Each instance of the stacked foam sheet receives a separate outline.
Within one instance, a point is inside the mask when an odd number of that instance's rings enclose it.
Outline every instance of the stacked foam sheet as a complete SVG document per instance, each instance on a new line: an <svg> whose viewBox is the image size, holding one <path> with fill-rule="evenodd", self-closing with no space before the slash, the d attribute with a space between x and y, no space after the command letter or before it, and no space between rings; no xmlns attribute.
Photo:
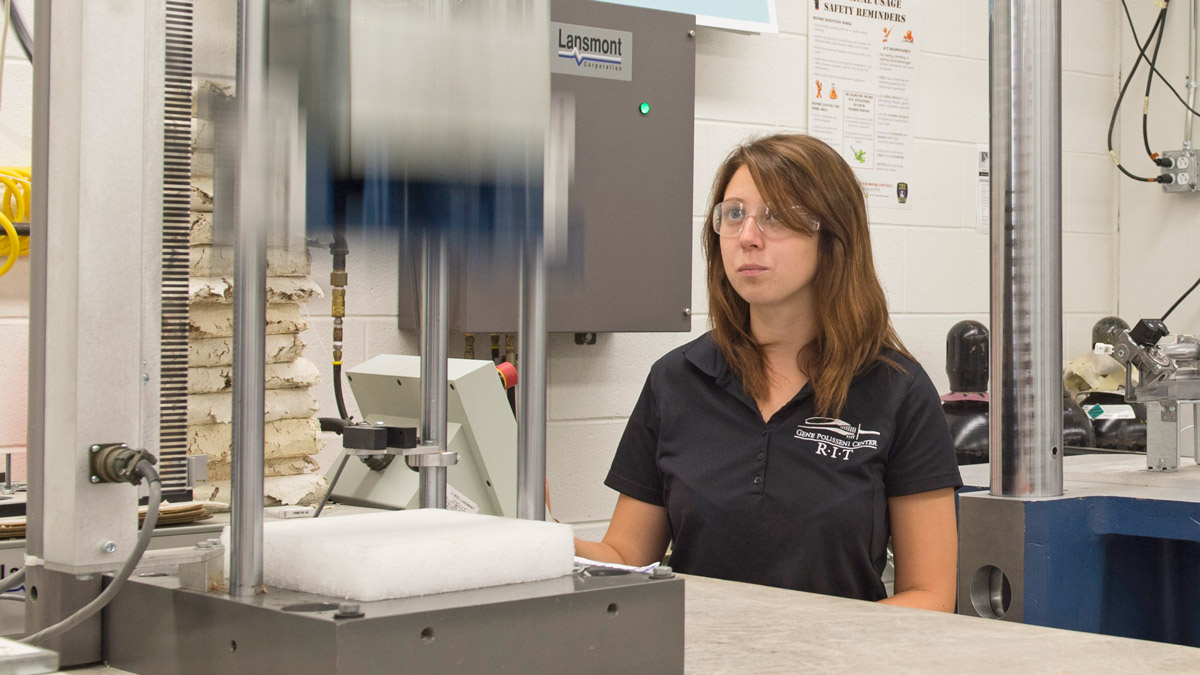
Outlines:
<svg viewBox="0 0 1200 675"><path fill-rule="evenodd" d="M228 502L231 472L233 325L232 319L234 252L215 232L229 225L214 222L212 128L207 120L193 119L189 307L188 454L208 456L208 484L197 489L200 498ZM320 383L318 367L302 356L305 346L299 335L308 327L301 305L322 292L309 276L310 260L302 241L297 246L268 248L267 312L266 316L265 489L267 504L314 504L324 493L326 482L313 458L323 447L317 416L318 403L308 389ZM194 99L227 97L233 92L230 84L202 80Z"/></svg>
<svg viewBox="0 0 1200 675"><path fill-rule="evenodd" d="M264 581L269 586L367 602L555 578L571 574L574 562L573 530L568 525L429 509L268 522L264 528Z"/></svg>

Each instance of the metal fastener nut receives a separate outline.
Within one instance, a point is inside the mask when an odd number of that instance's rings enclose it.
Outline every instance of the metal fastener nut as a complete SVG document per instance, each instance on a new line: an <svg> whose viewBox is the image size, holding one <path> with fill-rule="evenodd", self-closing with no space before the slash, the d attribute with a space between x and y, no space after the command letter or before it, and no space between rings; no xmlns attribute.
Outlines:
<svg viewBox="0 0 1200 675"><path fill-rule="evenodd" d="M90 482L94 484L98 484L101 480L98 476L94 475L93 474L90 478Z"/></svg>
<svg viewBox="0 0 1200 675"><path fill-rule="evenodd" d="M101 546L101 550L106 553L114 553L117 549L117 544L113 541L106 541Z"/></svg>
<svg viewBox="0 0 1200 675"><path fill-rule="evenodd" d="M656 579L662 579L674 577L673 569L670 566L660 565L652 570L649 577Z"/></svg>
<svg viewBox="0 0 1200 675"><path fill-rule="evenodd" d="M688 31L688 36L692 38L696 37L696 30L693 29Z"/></svg>
<svg viewBox="0 0 1200 675"><path fill-rule="evenodd" d="M691 316L691 312L690 308L684 308L683 312L683 316Z"/></svg>
<svg viewBox="0 0 1200 675"><path fill-rule="evenodd" d="M92 445L90 446L90 450L93 454L94 453L98 452L100 450L100 446L98 445Z"/></svg>
<svg viewBox="0 0 1200 675"><path fill-rule="evenodd" d="M355 614L359 613L360 609L359 604L355 603L340 603L338 609L340 613L349 614Z"/></svg>

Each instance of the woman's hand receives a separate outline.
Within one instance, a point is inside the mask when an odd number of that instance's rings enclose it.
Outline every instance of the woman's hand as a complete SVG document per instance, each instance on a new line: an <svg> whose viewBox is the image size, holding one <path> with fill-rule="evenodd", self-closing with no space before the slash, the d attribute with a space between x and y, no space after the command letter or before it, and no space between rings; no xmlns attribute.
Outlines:
<svg viewBox="0 0 1200 675"><path fill-rule="evenodd" d="M608 529L601 542L592 542L575 539L576 555L596 561L638 566L642 566L661 561L666 552L670 539L670 533L665 508L640 501L621 493Z"/></svg>

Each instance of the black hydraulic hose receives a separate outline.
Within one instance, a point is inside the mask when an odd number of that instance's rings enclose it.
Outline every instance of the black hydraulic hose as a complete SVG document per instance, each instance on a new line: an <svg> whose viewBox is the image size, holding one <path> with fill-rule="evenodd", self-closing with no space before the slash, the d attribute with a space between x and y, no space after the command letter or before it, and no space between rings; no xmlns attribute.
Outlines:
<svg viewBox="0 0 1200 675"><path fill-rule="evenodd" d="M1148 137L1148 118L1149 98L1152 84L1154 80L1157 59L1163 38L1165 34L1165 18L1168 6L1164 6L1160 11L1161 20L1159 27L1157 38L1153 52L1149 62L1149 70L1144 95L1142 119L1142 131L1144 146L1148 157L1153 160L1158 160L1157 154L1151 150Z"/></svg>
<svg viewBox="0 0 1200 675"><path fill-rule="evenodd" d="M1121 104L1130 85L1141 61L1140 57L1134 65L1122 86L1111 116L1107 139L1107 149L1118 169L1125 175L1132 179L1142 182L1155 182L1154 178L1139 176L1132 173L1121 164L1113 148L1113 135L1117 118ZM1141 53L1144 57L1145 49L1154 38L1156 33L1162 25L1165 17L1165 10L1160 10L1158 17L1144 45L1138 45Z"/></svg>
<svg viewBox="0 0 1200 675"><path fill-rule="evenodd" d="M1168 316L1199 286L1200 286L1200 279L1198 279L1163 315L1160 320L1165 321Z"/></svg>
<svg viewBox="0 0 1200 675"><path fill-rule="evenodd" d="M333 366L334 393L339 417L343 420L348 420L348 415L344 400L342 384L342 364L336 361Z"/></svg>
<svg viewBox="0 0 1200 675"><path fill-rule="evenodd" d="M1150 68L1158 77L1163 84L1170 90L1184 108L1195 115L1200 116L1200 111L1189 106L1187 102L1178 91L1155 65ZM1123 5L1126 18L1131 31L1134 37L1135 43L1140 45L1140 40L1138 36L1126 1L1122 0ZM1142 47L1139 54L1139 60L1146 60L1149 64L1149 58L1146 56L1144 47Z"/></svg>

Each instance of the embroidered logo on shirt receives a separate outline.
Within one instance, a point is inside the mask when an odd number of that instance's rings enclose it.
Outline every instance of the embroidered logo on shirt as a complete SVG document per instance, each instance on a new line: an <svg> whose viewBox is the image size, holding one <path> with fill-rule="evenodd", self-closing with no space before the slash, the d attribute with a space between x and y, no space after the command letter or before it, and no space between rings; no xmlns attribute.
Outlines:
<svg viewBox="0 0 1200 675"><path fill-rule="evenodd" d="M861 425L852 425L839 419L824 417L811 417L797 427L795 438L816 444L814 454L835 459L848 460L857 449L878 447L878 438L881 432L864 429Z"/></svg>

